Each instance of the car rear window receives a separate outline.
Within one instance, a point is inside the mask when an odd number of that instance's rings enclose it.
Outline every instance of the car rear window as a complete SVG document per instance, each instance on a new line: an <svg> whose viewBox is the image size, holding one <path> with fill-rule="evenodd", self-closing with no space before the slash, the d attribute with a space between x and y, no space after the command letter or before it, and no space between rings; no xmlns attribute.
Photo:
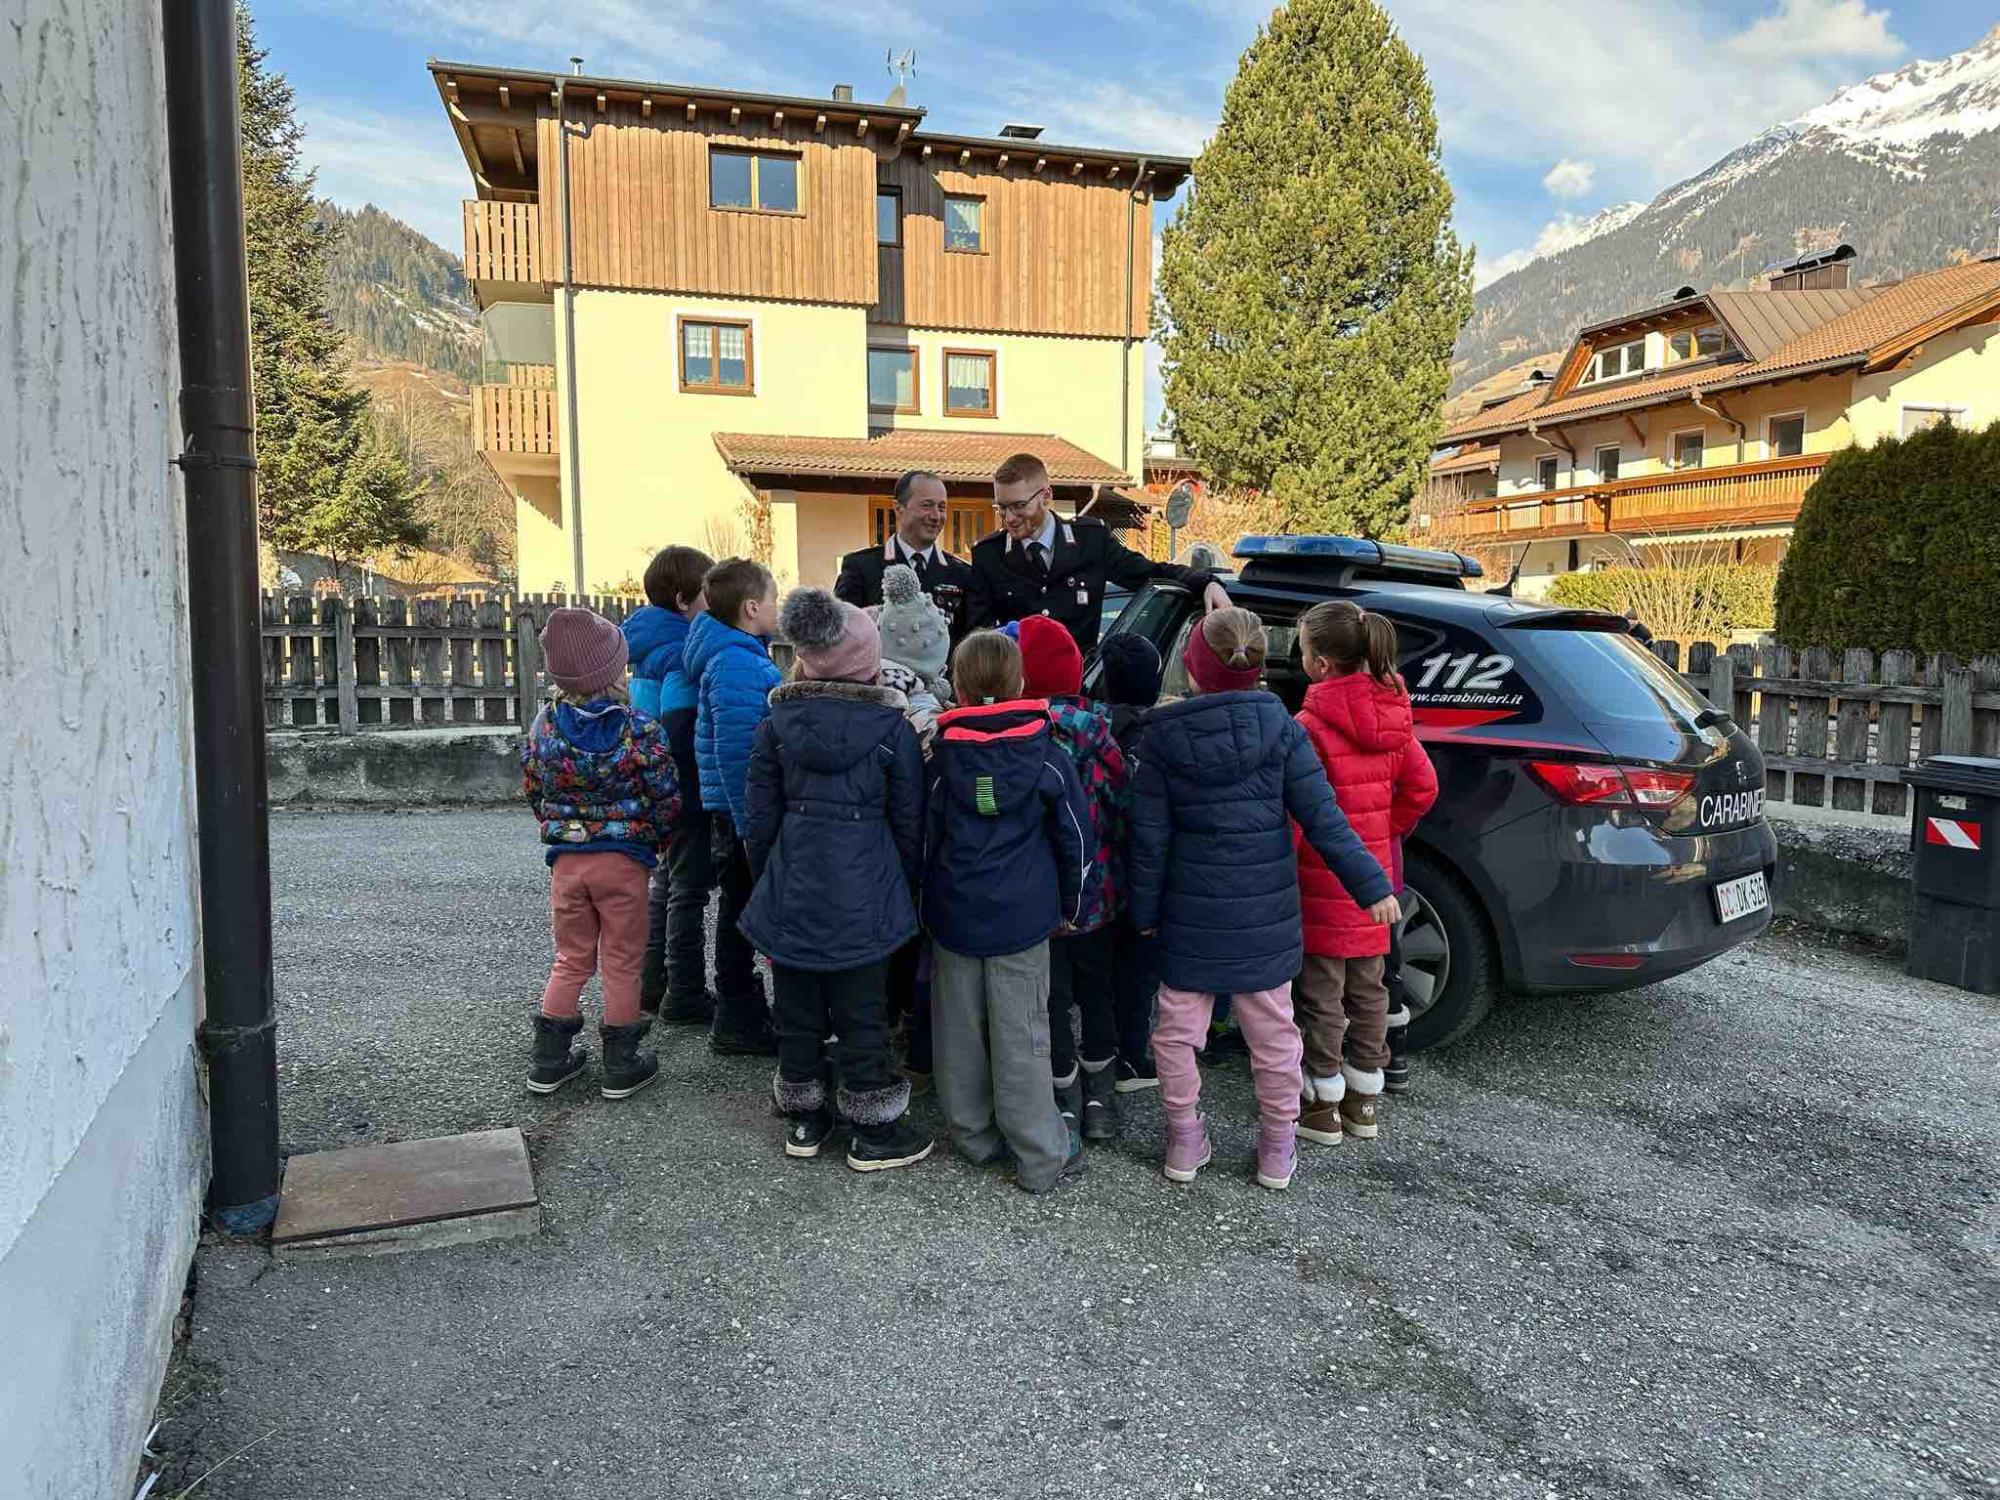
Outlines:
<svg viewBox="0 0 2000 1500"><path fill-rule="evenodd" d="M1511 644L1532 656L1545 678L1558 683L1580 719L1595 726L1635 725L1652 728L1665 724L1683 736L1703 735L1695 720L1711 706L1683 683L1682 679L1629 634L1595 630L1539 630L1512 635Z"/></svg>

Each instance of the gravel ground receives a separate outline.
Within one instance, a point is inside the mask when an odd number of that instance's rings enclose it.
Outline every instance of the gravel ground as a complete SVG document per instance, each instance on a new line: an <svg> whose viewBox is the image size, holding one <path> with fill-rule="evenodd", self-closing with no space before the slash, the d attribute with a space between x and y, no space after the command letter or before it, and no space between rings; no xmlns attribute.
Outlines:
<svg viewBox="0 0 2000 1500"><path fill-rule="evenodd" d="M519 1123L529 1138L548 1223L538 1238L383 1258L277 1266L254 1247L204 1245L188 1335L163 1396L167 1496L204 1474L199 1498L931 1496L1835 1496L2000 1494L2000 1281L1995 1208L2000 1005L1903 977L1891 962L1779 932L1694 974L1626 996L1512 1002L1457 1048L1417 1059L1416 1093L1389 1105L1378 1143L1307 1148L1290 1193L1253 1185L1254 1107L1240 1062L1211 1070L1216 1162L1192 1188L1161 1178L1157 1095L1138 1095L1118 1144L1092 1150L1084 1180L1039 1200L940 1151L917 1169L858 1177L835 1156L788 1162L768 1107L768 1064L712 1058L696 1035L665 1036L662 1083L625 1104L578 1092L538 1101L520 1089L527 1011L547 964L544 879L526 817L506 812L289 815L274 820L284 1146L297 1152Z"/></svg>

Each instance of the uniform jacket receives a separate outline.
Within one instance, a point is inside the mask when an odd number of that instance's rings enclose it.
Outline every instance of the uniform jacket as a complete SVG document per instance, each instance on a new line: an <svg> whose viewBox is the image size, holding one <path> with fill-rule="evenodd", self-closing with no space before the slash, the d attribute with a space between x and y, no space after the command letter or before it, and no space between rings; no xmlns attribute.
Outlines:
<svg viewBox="0 0 2000 1500"><path fill-rule="evenodd" d="M887 566L904 560L893 534L880 545L863 548L843 556L833 591L836 597L861 609L883 604L882 579ZM927 566L919 576L924 593L951 619L951 637L954 643L967 631L968 607L974 577L970 564L938 547L939 566Z"/></svg>
<svg viewBox="0 0 2000 1500"><path fill-rule="evenodd" d="M1089 806L1093 873L1086 889L1081 918L1074 923L1079 932L1092 932L1110 923L1122 912L1124 903L1123 845L1129 806L1129 774L1105 708L1086 699L1066 696L1050 699L1049 710L1055 742L1069 754Z"/></svg>
<svg viewBox="0 0 2000 1500"><path fill-rule="evenodd" d="M696 694L695 747L701 806L711 812L728 812L740 829L745 817L745 783L755 732L769 713L768 694L781 682L781 674L771 659L766 642L705 613L694 620L684 651L684 668Z"/></svg>
<svg viewBox="0 0 2000 1500"><path fill-rule="evenodd" d="M1358 901L1371 905L1390 893L1388 879L1342 815L1306 733L1269 691L1244 690L1195 697L1152 710L1137 779L1128 856L1131 920L1141 931L1158 928L1161 978L1177 989L1214 993L1266 990L1291 981L1302 967L1303 943L1292 829L1294 821Z"/></svg>
<svg viewBox="0 0 2000 1500"><path fill-rule="evenodd" d="M1024 547L1015 547L1004 530L982 538L971 551L972 586L966 614L969 628L995 627L1030 615L1044 614L1064 625L1086 655L1098 641L1106 580L1133 590L1154 579L1182 582L1199 592L1213 578L1211 573L1154 561L1121 545L1102 522L1090 517L1058 518L1046 578L1038 574Z"/></svg>
<svg viewBox="0 0 2000 1500"><path fill-rule="evenodd" d="M621 626L627 638L631 671L630 692L632 706L660 721L673 754L680 786L692 805L698 806L698 771L694 752L696 701L694 686L684 670L683 654L692 622L675 611L649 605L634 612Z"/></svg>
<svg viewBox="0 0 2000 1500"><path fill-rule="evenodd" d="M1386 687L1364 671L1312 683L1298 717L1325 769L1342 812L1375 859L1393 874L1399 863L1394 848L1436 800L1438 785L1428 757L1414 735L1410 701L1400 682ZM1369 921L1303 836L1296 841L1307 952L1348 959L1388 953L1389 928Z"/></svg>
<svg viewBox="0 0 2000 1500"><path fill-rule="evenodd" d="M1090 873L1090 811L1069 757L1053 743L1047 703L1042 700L1017 700L998 704L961 707L941 715L929 777L922 919L929 934L944 947L968 956L990 957L1023 951L1048 938L1060 922L1077 923Z"/></svg>
<svg viewBox="0 0 2000 1500"><path fill-rule="evenodd" d="M756 885L739 924L753 945L776 962L803 969L838 972L886 959L917 932L916 901L922 870L924 766L902 695L890 689L848 682L804 680L782 685L771 694L771 715L757 731L747 779L743 844Z"/></svg>
<svg viewBox="0 0 2000 1500"><path fill-rule="evenodd" d="M674 763L658 722L614 700L601 698L580 704L560 697L540 709L520 750L524 794L535 812L551 866L564 853L625 853L650 869L677 822L681 805Z"/></svg>

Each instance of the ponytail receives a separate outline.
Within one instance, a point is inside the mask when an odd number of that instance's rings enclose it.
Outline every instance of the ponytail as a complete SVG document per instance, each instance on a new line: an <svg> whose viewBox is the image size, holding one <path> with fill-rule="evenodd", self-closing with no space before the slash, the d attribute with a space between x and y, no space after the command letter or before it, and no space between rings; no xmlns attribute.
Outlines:
<svg viewBox="0 0 2000 1500"><path fill-rule="evenodd" d="M1392 686L1395 680L1396 634L1393 624L1380 613L1364 613L1364 632L1367 666L1371 675L1384 686Z"/></svg>
<svg viewBox="0 0 2000 1500"><path fill-rule="evenodd" d="M1342 674L1365 670L1384 687L1396 685L1395 661L1398 641L1393 623L1381 614L1370 614L1351 601L1341 600L1318 604L1301 617L1299 627L1304 655L1331 660Z"/></svg>

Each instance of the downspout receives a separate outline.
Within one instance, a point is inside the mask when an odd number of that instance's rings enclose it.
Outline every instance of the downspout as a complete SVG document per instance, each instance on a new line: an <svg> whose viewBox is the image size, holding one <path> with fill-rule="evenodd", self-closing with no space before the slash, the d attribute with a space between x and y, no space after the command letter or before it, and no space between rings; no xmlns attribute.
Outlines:
<svg viewBox="0 0 2000 1500"><path fill-rule="evenodd" d="M587 594L581 501L580 470L581 457L578 436L578 375L574 329L573 249L569 181L569 139L566 117L566 91L564 79L558 76L553 93L558 129L558 200L562 257L560 290L564 309L564 357L566 369L565 431L562 446L568 457L569 495L568 515L572 539L574 598Z"/></svg>
<svg viewBox="0 0 2000 1500"><path fill-rule="evenodd" d="M1718 402L1711 404L1698 386L1690 389L1690 401L1697 409L1716 417L1734 430L1736 434L1736 461L1739 465L1745 461L1744 453L1747 434L1747 425L1733 418Z"/></svg>
<svg viewBox="0 0 2000 1500"><path fill-rule="evenodd" d="M279 1161L265 744L258 578L256 468L234 8L231 0L164 0L162 29L170 199L181 377L182 471L185 505L204 1012L197 1039L207 1065L211 1156L208 1209L212 1222L227 1233L252 1234L272 1222L277 1208Z"/></svg>
<svg viewBox="0 0 2000 1500"><path fill-rule="evenodd" d="M1143 475L1134 475L1130 461L1130 414L1131 398L1130 355L1135 333L1132 303L1136 273L1134 260L1136 236L1135 216L1132 202L1128 201L1128 229L1124 284L1124 305L1125 333L1121 348L1121 390L1120 469L1128 479L1143 479ZM1150 160L1142 155L1138 162L1138 172L1134 187L1134 196L1144 191ZM1150 193L1146 192L1145 202L1150 203ZM1149 214L1149 250L1150 254L1150 218Z"/></svg>

